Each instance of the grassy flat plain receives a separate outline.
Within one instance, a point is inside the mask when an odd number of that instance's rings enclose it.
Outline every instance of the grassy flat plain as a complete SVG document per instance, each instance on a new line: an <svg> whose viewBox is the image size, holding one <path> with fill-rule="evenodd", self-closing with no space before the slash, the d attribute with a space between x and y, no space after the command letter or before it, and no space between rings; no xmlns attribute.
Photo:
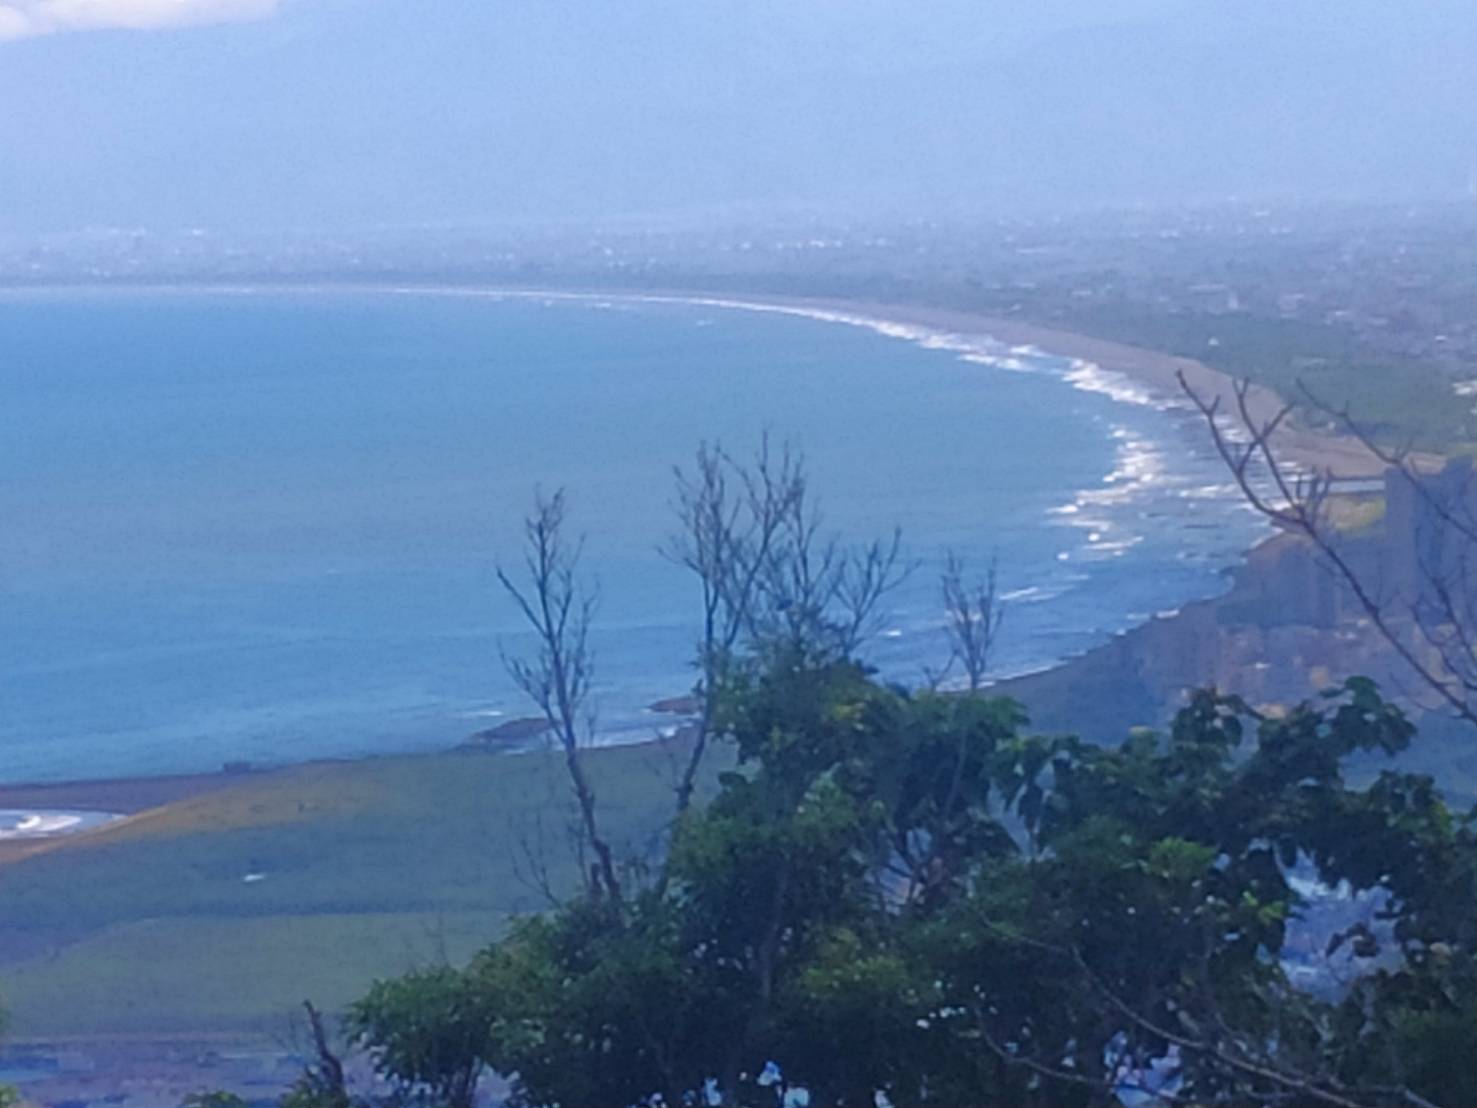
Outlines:
<svg viewBox="0 0 1477 1108"><path fill-rule="evenodd" d="M13 1037L101 1036L184 1032L272 1033L305 998L336 1009L360 994L373 979L444 960L461 961L495 937L509 916L547 905L528 856L542 854L552 886L571 888L579 866L568 847L569 796L560 760L549 754L460 753L311 764L241 777L222 787L150 808L114 827L24 857L0 854L0 1000L11 1013ZM650 850L670 816L675 747L651 744L589 753L607 835L631 854Z"/></svg>
<svg viewBox="0 0 1477 1108"><path fill-rule="evenodd" d="M119 825L26 855L0 850L0 999L11 1013L11 1039L159 1037L217 1034L234 1038L279 1037L304 998L335 1011L360 995L374 979L441 962L460 963L497 936L510 916L548 905L528 862L540 839L550 885L573 888L579 873L565 836L571 809L561 760L551 754L453 753L305 765L233 778L198 779L179 789L167 780L35 790L0 789L0 806L36 802L36 792L82 806L90 796L118 801L135 792L156 803ZM674 767L686 749L660 744L591 751L588 757L607 834L626 856L649 854L670 816ZM1469 742L1432 731L1418 743L1406 767L1434 773L1465 807L1477 794ZM711 790L722 762L710 756L703 787ZM1084 674L1080 664L1056 672Z"/></svg>
<svg viewBox="0 0 1477 1108"><path fill-rule="evenodd" d="M1075 309L1071 317L1057 324L1151 349L1199 360L1235 378L1250 378L1304 409L1303 414L1316 426L1326 426L1328 415L1306 407L1305 387L1321 400L1338 408L1346 405L1361 425L1387 445L1446 453L1471 452L1477 427L1470 405L1453 402L1452 381L1437 367L1417 359L1361 349L1353 336L1331 325L1240 315L1164 315Z"/></svg>

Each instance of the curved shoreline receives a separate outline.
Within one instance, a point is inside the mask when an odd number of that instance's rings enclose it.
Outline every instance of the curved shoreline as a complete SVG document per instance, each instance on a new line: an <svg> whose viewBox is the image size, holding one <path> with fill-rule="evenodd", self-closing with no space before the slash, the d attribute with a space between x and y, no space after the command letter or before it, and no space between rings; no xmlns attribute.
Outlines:
<svg viewBox="0 0 1477 1108"><path fill-rule="evenodd" d="M907 325L988 338L1010 347L1032 347L1043 353L1083 362L1143 385L1167 405L1188 409L1189 403L1180 386L1179 374L1207 400L1220 400L1222 410L1234 411L1236 379L1197 360L1018 320L923 306L820 299L760 298L755 302L815 311L852 311ZM1333 471L1343 477L1367 477L1382 473L1385 465L1354 437L1300 426L1286 426L1281 430L1283 453L1291 463L1306 468ZM1248 408L1256 419L1269 419L1285 406L1286 400L1266 387L1253 386L1248 393Z"/></svg>
<svg viewBox="0 0 1477 1108"><path fill-rule="evenodd" d="M1114 381L1078 381L1065 374L1073 384L1129 402L1185 411L1189 406L1178 385L1179 372L1203 394L1233 399L1233 381L1229 376L1193 360L1023 322L950 309L852 300L668 290L587 289L437 284L387 284L233 285L180 285L154 286L164 292L230 292L249 295L288 292L380 292L399 294L684 305L782 314L866 329L989 364L1007 362L1015 355L1043 355L1079 363L1080 372L1101 371L1140 388L1135 396L1117 394ZM1308 468L1333 469L1345 476L1367 476L1382 471L1383 465L1352 437L1289 427L1287 457L1296 464ZM221 778L217 773L99 781L77 780L75 785L119 785L128 793L138 781L192 781L182 792L206 791ZM1280 409L1283 401L1267 390L1252 390L1252 413L1265 417ZM1073 665L1075 658L1065 657L1005 680L1006 684ZM24 786L2 786L12 796ZM120 810L153 805L125 805Z"/></svg>
<svg viewBox="0 0 1477 1108"><path fill-rule="evenodd" d="M400 285L382 286L399 293L610 301L701 306L784 314L859 327L945 349L999 359L1016 352L1064 358L1147 387L1154 401L1166 407L1191 408L1180 384L1180 376L1207 401L1219 401L1222 411L1235 411L1236 379L1197 360L1027 322L955 309L838 298L664 290L526 288L513 286ZM1290 463L1304 469L1335 472L1339 477L1360 478L1381 475L1386 465L1353 436L1288 424L1281 431L1283 454ZM1248 410L1257 421L1271 419L1286 405L1285 399L1266 387L1252 386L1247 395ZM979 343L1000 348L991 352L975 350Z"/></svg>
<svg viewBox="0 0 1477 1108"><path fill-rule="evenodd" d="M1198 360L1025 320L953 308L835 296L802 296L749 290L732 292L710 289L602 287L396 281L251 282L239 281L119 284L82 282L31 286L0 286L0 295L80 291L137 293L144 292L255 295L281 293L383 293L691 305L786 314L859 327L917 341L924 336L899 333L901 328L927 331L937 338L991 344L1007 357L1012 348L1032 348L1025 352L1077 361L1144 386L1164 407L1190 408L1179 382L1179 374L1207 401L1219 399L1221 411L1234 411L1236 379ZM1278 431L1284 457L1296 466L1352 479L1382 475L1386 465L1350 434L1287 423ZM1286 399L1267 387L1253 385L1248 394L1248 409L1256 420L1269 419L1287 405Z"/></svg>

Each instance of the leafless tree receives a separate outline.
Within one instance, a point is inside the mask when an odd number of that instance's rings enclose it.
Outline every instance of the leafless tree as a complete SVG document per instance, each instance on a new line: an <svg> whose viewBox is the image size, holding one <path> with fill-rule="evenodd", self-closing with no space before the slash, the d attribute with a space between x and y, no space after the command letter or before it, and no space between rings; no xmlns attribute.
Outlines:
<svg viewBox="0 0 1477 1108"><path fill-rule="evenodd" d="M596 796L585 769L583 751L591 733L588 699L594 659L588 639L596 596L579 585L576 575L583 543L569 543L564 534L566 505L563 489L550 496L537 493L533 513L524 520L526 581L520 585L500 565L496 571L499 581L518 606L539 644L532 658L503 654L504 663L515 684L538 706L563 754L579 813L583 842L596 856L590 872L590 883L614 904L621 903L622 890L612 850L598 828Z"/></svg>
<svg viewBox="0 0 1477 1108"><path fill-rule="evenodd" d="M803 480L796 495L785 502L774 539L760 567L757 596L749 617L754 641L781 645L818 659L851 657L878 627L881 601L905 579L914 567L903 556L901 532L896 528L888 538L852 546L823 531L824 518L817 505L807 496Z"/></svg>
<svg viewBox="0 0 1477 1108"><path fill-rule="evenodd" d="M697 772L703 759L713 723L715 696L732 664L737 645L751 625L751 618L772 548L793 503L804 498L805 480L801 460L788 446L775 453L766 435L753 462L746 466L736 462L719 444L702 443L697 450L691 471L674 466L676 489L674 508L680 530L659 549L666 558L687 569L698 579L701 594L702 626L696 652L698 713L692 729L691 749L675 789L679 814L689 808Z"/></svg>
<svg viewBox="0 0 1477 1108"><path fill-rule="evenodd" d="M675 512L680 529L661 549L662 554L697 577L702 601L702 627L696 653L698 703L690 753L676 785L678 813L690 806L694 783L712 730L716 696L743 646L778 642L813 656L850 657L875 629L881 600L907 576L899 531L886 540L853 547L823 532L824 518L810 496L803 455L788 445L775 449L765 435L751 462L741 462L717 444L701 444L690 469L676 468Z"/></svg>
<svg viewBox="0 0 1477 1108"><path fill-rule="evenodd" d="M955 551L948 551L940 581L950 648L949 663L932 683L936 684L956 662L962 667L969 691L974 694L983 686L998 632L1004 617L1004 607L998 593L998 562L992 557L983 580L966 580L964 561Z"/></svg>
<svg viewBox="0 0 1477 1108"><path fill-rule="evenodd" d="M835 641L837 653L844 656L854 655L867 640L880 630L883 617L881 606L885 597L904 582L917 565L904 557L901 528L895 527L888 537L850 548L842 552L835 581L834 604Z"/></svg>
<svg viewBox="0 0 1477 1108"><path fill-rule="evenodd" d="M877 628L882 600L910 573L898 530L887 539L852 547L823 532L824 519L809 495L803 456L787 445L776 450L765 436L751 461L739 461L717 444L701 444L690 469L675 468L677 533L659 548L662 554L695 575L700 587L702 624L696 650L696 711L689 748L674 787L678 816L690 806L697 777L713 730L718 695L743 649L776 644L803 652L811 660L850 658ZM534 633L539 647L532 657L503 656L505 665L517 686L537 705L563 753L578 812L577 852L592 852L591 885L618 904L624 891L611 848L600 832L595 794L581 757L592 731L586 713L593 660L588 640L595 599L576 582L581 545L566 540L566 501L562 490L549 497L539 495L525 525L525 571L518 582L500 566L497 577Z"/></svg>
<svg viewBox="0 0 1477 1108"><path fill-rule="evenodd" d="M1250 401L1251 383L1237 382L1229 410L1223 410L1220 396L1207 397L1180 375L1180 386L1203 417L1216 448L1248 504L1281 529L1306 539L1356 602L1357 607L1419 683L1443 706L1470 725L1477 726L1477 511L1477 493L1470 468L1458 464L1436 474L1437 461L1406 448L1388 449L1352 417L1347 407L1335 409L1305 389L1306 400L1339 424L1390 470L1387 485L1415 508L1408 519L1391 520L1387 503L1387 529L1404 526L1410 533L1390 537L1409 545L1414 563L1392 581L1382 582L1351 553L1350 545L1330 515L1339 476L1329 471L1299 472L1279 455L1277 436L1296 407L1290 403L1261 416Z"/></svg>

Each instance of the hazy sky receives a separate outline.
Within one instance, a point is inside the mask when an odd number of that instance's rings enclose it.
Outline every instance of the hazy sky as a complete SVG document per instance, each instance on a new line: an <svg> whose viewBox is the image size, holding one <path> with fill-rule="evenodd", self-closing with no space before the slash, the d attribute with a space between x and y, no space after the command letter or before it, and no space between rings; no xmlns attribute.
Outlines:
<svg viewBox="0 0 1477 1108"><path fill-rule="evenodd" d="M916 213L1243 195L1460 195L1477 169L1477 0L607 0L0 0L0 230L20 233L97 226L263 228L475 223L776 208Z"/></svg>

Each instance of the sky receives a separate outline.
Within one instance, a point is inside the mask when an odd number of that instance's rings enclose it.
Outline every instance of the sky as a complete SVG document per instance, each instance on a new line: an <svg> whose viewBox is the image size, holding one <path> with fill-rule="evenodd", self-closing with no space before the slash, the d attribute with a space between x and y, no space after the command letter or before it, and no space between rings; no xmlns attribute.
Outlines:
<svg viewBox="0 0 1477 1108"><path fill-rule="evenodd" d="M337 230L801 212L911 216L1252 197L1353 199L1462 196L1477 171L1477 9L1473 0L518 0L0 0L0 233L33 234L97 227Z"/></svg>

